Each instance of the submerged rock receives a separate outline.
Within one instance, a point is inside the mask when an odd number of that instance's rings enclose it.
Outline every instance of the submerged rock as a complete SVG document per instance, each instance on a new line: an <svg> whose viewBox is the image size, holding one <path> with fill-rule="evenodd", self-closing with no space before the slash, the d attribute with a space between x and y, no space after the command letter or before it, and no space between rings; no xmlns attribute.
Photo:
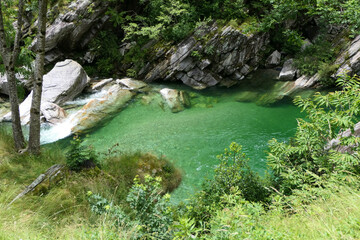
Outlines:
<svg viewBox="0 0 360 240"><path fill-rule="evenodd" d="M108 91L104 97L100 98L93 99L90 101L81 109L73 115L71 117L71 121L72 125L71 129L71 133L83 133L92 128L96 126L101 122L109 118L113 114L119 111L123 107L124 107L129 100L131 100L134 95L134 93L128 90L122 88L118 85L113 85Z"/></svg>
<svg viewBox="0 0 360 240"><path fill-rule="evenodd" d="M179 91L174 89L165 88L160 90L160 93L172 112L175 113L183 111L185 108L186 107L190 107L191 105L190 97L187 93L183 91Z"/></svg>

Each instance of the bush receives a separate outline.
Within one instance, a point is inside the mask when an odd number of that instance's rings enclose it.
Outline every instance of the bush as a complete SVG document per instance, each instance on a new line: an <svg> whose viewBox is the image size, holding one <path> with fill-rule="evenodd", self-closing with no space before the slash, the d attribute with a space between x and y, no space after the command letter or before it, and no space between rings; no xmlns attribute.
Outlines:
<svg viewBox="0 0 360 240"><path fill-rule="evenodd" d="M159 177L154 178L149 175L145 175L144 183L140 183L140 178L136 177L134 180L134 184L131 189L127 197L127 201L134 212L135 218L141 225L139 238L144 239L171 239L172 234L170 230L170 227L173 221L171 212L169 210L169 203L170 195L168 194L163 195L161 184L161 178Z"/></svg>
<svg viewBox="0 0 360 240"><path fill-rule="evenodd" d="M281 192L287 195L291 195L294 189L305 189L316 186L321 186L328 176L347 173L360 174L360 160L356 152L359 150L358 137L353 136L347 137L340 137L340 132L349 131L353 132L355 124L359 122L360 112L360 80L357 76L351 77L345 76L336 81L343 90L329 93L325 95L317 93L311 98L305 99L298 97L294 100L295 104L308 114L305 119L298 119L298 126L297 131L294 137L289 143L279 142L275 139L271 140L269 143L270 150L268 156L268 163L273 173L275 181ZM339 143L330 144L332 139L338 139Z"/></svg>
<svg viewBox="0 0 360 240"><path fill-rule="evenodd" d="M294 61L295 67L299 69L302 74L306 75L311 76L319 72L321 78L320 82L321 81L324 86L329 86L329 85L333 86L335 82L330 79L331 74L336 70L336 65L330 65L335 59L336 52L330 41L328 41L322 37L314 42L314 44L308 46L302 51L297 53Z"/></svg>
<svg viewBox="0 0 360 240"><path fill-rule="evenodd" d="M242 147L233 142L229 148L225 149L224 154L219 155L218 158L220 162L219 166L215 169L215 174L214 179L206 182L203 187L203 190L196 194L191 201L189 209L189 216L196 219L198 222L203 221L208 222L212 214L220 208L221 209L228 204L221 199L226 195L231 195L239 192L242 198L249 201L260 202L265 201L269 194L265 187L264 181L254 172L250 168L248 164L248 160L242 151Z"/></svg>
<svg viewBox="0 0 360 240"><path fill-rule="evenodd" d="M95 152L92 148L91 146L84 146L82 145L83 141L79 136L74 136L72 141L70 141L70 149L67 151L66 156L66 163L70 170L79 171L84 168L91 168L96 166L100 166Z"/></svg>

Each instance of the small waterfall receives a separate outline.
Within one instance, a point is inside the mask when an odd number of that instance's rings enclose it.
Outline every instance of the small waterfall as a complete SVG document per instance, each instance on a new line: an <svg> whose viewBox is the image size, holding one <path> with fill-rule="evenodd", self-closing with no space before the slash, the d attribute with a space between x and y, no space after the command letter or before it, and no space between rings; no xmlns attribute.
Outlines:
<svg viewBox="0 0 360 240"><path fill-rule="evenodd" d="M62 122L52 126L43 126L41 130L41 144L45 144L55 142L58 140L65 138L71 135L72 134L71 129L76 125L77 121L74 117L79 110L68 115ZM78 98L72 101L67 102L63 105L73 105L82 106L86 104L93 99L100 98L104 96L107 92L108 91L101 91L85 96L81 96Z"/></svg>

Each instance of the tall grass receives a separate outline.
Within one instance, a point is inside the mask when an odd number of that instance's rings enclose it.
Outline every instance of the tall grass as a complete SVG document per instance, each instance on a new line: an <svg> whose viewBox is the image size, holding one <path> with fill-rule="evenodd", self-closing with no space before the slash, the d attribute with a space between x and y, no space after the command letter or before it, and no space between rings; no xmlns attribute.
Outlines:
<svg viewBox="0 0 360 240"><path fill-rule="evenodd" d="M104 216L99 217L91 213L86 193L90 191L98 193L117 204L126 204L125 199L136 175L151 173L161 176L164 180L164 189L172 190L178 186L181 181L181 173L168 161L150 154L143 154L139 153L108 157L103 160L102 168L87 169L80 172L73 172L65 170L62 179L58 183L50 185L45 184L40 191L36 190L19 199L9 206L8 204L33 181L50 167L55 164L65 164L65 158L64 149L54 145L43 147L41 156L34 156L26 154L17 154L14 150L11 135L7 132L0 129L0 240L23 239L116 239L120 236L125 240L135 229L129 228L118 228L114 229Z"/></svg>
<svg viewBox="0 0 360 240"><path fill-rule="evenodd" d="M323 191L320 197L309 205L300 204L292 206L296 214L287 215L278 211L270 211L261 218L261 224L267 226L267 230L274 233L281 232L285 237L285 239L359 239L360 235L360 193L359 188L343 185L339 182L333 183L327 189Z"/></svg>

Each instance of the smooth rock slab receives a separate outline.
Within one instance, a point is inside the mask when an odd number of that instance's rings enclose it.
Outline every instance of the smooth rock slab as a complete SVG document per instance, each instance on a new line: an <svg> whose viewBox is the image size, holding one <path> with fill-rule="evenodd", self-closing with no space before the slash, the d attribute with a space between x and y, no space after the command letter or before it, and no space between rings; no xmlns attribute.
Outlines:
<svg viewBox="0 0 360 240"><path fill-rule="evenodd" d="M103 98L99 98L93 99L89 102L81 109L72 116L71 119L72 124L71 133L83 133L98 125L100 121L101 122L109 118L113 114L119 111L134 96L134 93L129 90L123 89L118 85L114 85L109 89L107 94Z"/></svg>
<svg viewBox="0 0 360 240"><path fill-rule="evenodd" d="M116 83L123 87L124 87L129 90L134 90L136 91L141 89L147 86L147 84L141 81L136 80L129 78L122 78L124 79L120 79L116 80Z"/></svg>
<svg viewBox="0 0 360 240"><path fill-rule="evenodd" d="M58 62L52 70L44 76L43 81L43 86L42 97L41 101L43 106L44 102L54 103L59 105L68 101L72 100L81 93L88 83L89 78L80 64L72 60L66 60L62 62ZM28 124L30 119L30 112L32 97L32 91L25 100L21 103L19 107L20 111L20 115L21 121L23 125ZM11 113L9 113L4 116L3 121L11 121Z"/></svg>

